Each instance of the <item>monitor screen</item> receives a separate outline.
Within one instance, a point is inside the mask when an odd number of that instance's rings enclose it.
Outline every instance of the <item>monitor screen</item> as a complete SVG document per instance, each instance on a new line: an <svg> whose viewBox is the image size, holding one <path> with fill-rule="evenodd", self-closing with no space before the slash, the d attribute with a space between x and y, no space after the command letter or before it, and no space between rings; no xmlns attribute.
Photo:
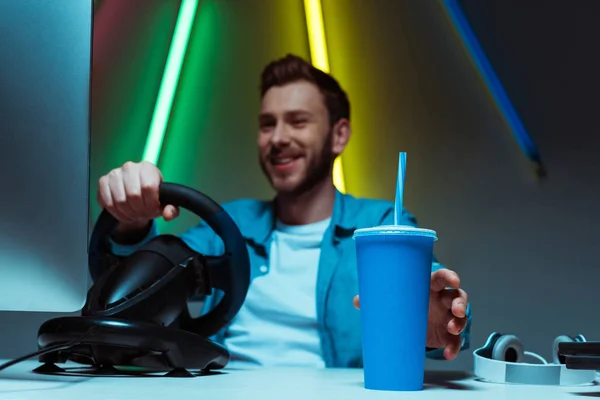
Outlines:
<svg viewBox="0 0 600 400"><path fill-rule="evenodd" d="M87 253L88 240L90 111L90 82L92 35L92 0L0 0L0 310L73 312L83 307L88 286Z"/></svg>

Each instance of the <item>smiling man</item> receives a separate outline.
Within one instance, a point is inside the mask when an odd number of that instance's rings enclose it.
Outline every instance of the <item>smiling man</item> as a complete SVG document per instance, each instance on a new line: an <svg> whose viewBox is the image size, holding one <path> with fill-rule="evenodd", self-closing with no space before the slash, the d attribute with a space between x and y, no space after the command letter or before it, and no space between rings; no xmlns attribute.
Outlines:
<svg viewBox="0 0 600 400"><path fill-rule="evenodd" d="M333 77L317 69L301 58L290 55L266 65L261 77L261 103L257 141L260 166L276 193L272 200L239 199L222 205L232 217L247 241L251 264L251 283L246 301L231 325L214 338L230 350L233 360L259 366L359 367L362 363L358 287L353 235L354 229L393 223L394 208L392 202L370 199L359 199L337 192L332 177L334 160L343 152L351 136L350 107L346 94ZM148 163L129 162L99 179L98 202L120 221L119 228L113 239L113 253L127 255L158 233L154 219L161 217L171 220L179 215L179 210L169 205L162 208L158 201L158 187L163 178L157 167ZM452 359L463 349L468 348L471 317L468 301L457 274L434 261L432 266L429 319L427 345L429 357ZM196 251L210 255L222 254L222 242L206 224L201 223L182 233L181 238ZM414 216L404 211L402 224L417 226ZM204 302L207 310L214 305L211 297Z"/></svg>

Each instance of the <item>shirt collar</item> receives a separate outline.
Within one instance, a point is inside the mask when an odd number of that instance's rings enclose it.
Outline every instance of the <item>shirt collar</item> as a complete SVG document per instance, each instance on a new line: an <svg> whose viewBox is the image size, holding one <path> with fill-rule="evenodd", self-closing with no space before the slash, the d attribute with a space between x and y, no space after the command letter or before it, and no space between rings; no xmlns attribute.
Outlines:
<svg viewBox="0 0 600 400"><path fill-rule="evenodd" d="M351 213L347 212L347 204L349 195L343 194L336 189L333 211L331 218L330 226L333 230L333 236L334 240L351 236L356 228ZM275 228L276 222L275 204L274 200L263 203L263 207L259 208L256 218L255 226L250 230L247 238L257 244L265 245L270 237Z"/></svg>

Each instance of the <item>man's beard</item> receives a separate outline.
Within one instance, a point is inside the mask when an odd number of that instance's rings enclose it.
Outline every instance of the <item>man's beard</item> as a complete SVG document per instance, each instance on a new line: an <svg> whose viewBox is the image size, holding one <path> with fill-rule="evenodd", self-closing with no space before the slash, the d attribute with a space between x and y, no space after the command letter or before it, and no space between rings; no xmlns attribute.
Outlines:
<svg viewBox="0 0 600 400"><path fill-rule="evenodd" d="M308 191L329 177L335 157L331 148L332 140L333 138L332 131L330 131L324 144L320 152L308 165L303 179L294 187L289 190L278 190L278 193L294 196L300 195ZM259 162L261 169L271 184L274 188L274 183L266 167L265 162L259 154Z"/></svg>

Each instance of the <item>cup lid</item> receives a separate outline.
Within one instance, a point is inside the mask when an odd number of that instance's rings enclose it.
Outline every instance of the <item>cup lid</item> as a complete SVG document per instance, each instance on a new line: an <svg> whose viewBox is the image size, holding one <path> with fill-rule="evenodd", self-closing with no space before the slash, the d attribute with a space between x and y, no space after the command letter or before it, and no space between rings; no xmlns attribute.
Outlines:
<svg viewBox="0 0 600 400"><path fill-rule="evenodd" d="M434 230L405 225L384 225L372 227L355 229L353 237L354 238L361 236L390 235L419 236L430 237L437 241L437 236Z"/></svg>

